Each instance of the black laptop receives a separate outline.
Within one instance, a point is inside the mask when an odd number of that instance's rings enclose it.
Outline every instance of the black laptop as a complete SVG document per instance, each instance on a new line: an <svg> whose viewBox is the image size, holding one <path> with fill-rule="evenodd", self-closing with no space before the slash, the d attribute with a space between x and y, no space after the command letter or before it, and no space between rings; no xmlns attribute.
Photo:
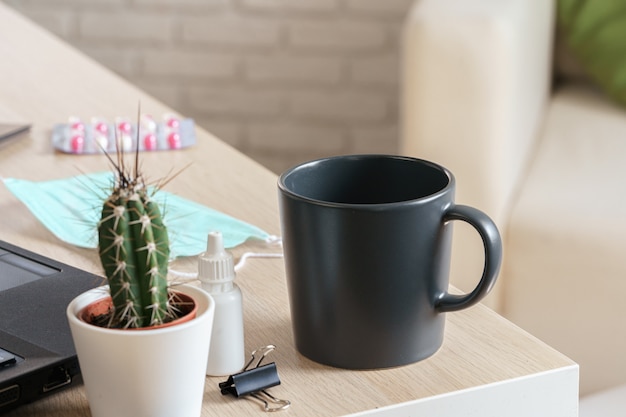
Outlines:
<svg viewBox="0 0 626 417"><path fill-rule="evenodd" d="M0 414L19 405L30 402L77 382L80 371L66 316L66 307L73 298L89 289L103 284L103 278L28 251L0 240Z"/></svg>

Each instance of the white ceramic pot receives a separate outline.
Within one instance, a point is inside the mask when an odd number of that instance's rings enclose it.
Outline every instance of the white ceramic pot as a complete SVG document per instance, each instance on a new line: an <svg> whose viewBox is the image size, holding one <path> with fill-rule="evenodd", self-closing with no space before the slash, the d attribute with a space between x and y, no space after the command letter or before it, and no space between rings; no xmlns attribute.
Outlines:
<svg viewBox="0 0 626 417"><path fill-rule="evenodd" d="M95 326L78 319L77 314L89 304L108 295L108 287L100 287L81 294L70 303L67 309L67 315L78 357L91 411L93 417L196 417L201 415L206 370L215 306L212 297L200 288L182 284L174 289L193 297L198 307L196 318L188 322L169 327L143 330L130 330L108 329Z"/></svg>

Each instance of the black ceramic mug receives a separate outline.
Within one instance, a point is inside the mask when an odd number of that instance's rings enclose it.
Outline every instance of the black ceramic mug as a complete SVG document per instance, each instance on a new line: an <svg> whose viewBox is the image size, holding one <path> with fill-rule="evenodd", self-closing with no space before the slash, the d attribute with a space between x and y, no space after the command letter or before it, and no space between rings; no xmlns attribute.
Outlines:
<svg viewBox="0 0 626 417"><path fill-rule="evenodd" d="M307 162L282 173L278 182L281 223L291 315L296 347L301 354L319 363L350 369L386 368L412 363L433 355L443 343L445 313L464 309L478 302L490 291L496 281L502 257L501 237L493 221L480 210L454 203L455 181L450 171L432 162L408 157L385 155L347 155ZM482 277L472 293L460 295L448 294L449 270L453 219L464 221L476 228L484 243L485 263Z"/></svg>

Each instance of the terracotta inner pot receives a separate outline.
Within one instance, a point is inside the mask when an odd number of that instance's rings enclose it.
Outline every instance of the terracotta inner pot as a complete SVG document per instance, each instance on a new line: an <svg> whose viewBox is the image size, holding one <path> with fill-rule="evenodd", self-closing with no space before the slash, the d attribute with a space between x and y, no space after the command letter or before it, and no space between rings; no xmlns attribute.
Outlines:
<svg viewBox="0 0 626 417"><path fill-rule="evenodd" d="M170 303L174 304L181 311L179 317L173 320L163 324L139 328L128 328L123 330L142 330L162 328L177 325L191 320L196 317L197 309L197 305L192 297L183 293L174 291L170 291ZM106 316L111 314L113 309L113 304L111 296L106 296L88 305L79 312L78 317L81 321L97 326L94 322L96 318Z"/></svg>

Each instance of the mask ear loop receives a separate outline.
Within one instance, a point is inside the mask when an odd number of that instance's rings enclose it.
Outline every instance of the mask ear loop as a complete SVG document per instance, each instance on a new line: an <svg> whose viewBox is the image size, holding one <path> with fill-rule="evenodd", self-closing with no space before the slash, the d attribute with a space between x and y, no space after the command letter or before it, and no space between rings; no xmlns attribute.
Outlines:
<svg viewBox="0 0 626 417"><path fill-rule="evenodd" d="M251 258L280 258L284 257L282 250L282 240L281 236L271 235L264 240L270 246L277 246L281 248L281 252L268 253L256 252L247 252L242 255L234 267L236 272L243 268L248 260ZM198 272L188 272L169 269L168 273L177 276L179 282L192 282L198 279Z"/></svg>
<svg viewBox="0 0 626 417"><path fill-rule="evenodd" d="M249 252L245 252L241 257L237 263L234 268L236 272L237 271L244 267L246 263L249 258L282 258L284 253L267 253Z"/></svg>
<svg viewBox="0 0 626 417"><path fill-rule="evenodd" d="M236 272L237 271L245 266L246 261L250 258L281 258L284 256L282 252L282 238L279 236L273 235L269 235L264 241L270 246L279 246L281 249L281 253L270 253L248 252L244 253L241 257L237 263L234 268Z"/></svg>

